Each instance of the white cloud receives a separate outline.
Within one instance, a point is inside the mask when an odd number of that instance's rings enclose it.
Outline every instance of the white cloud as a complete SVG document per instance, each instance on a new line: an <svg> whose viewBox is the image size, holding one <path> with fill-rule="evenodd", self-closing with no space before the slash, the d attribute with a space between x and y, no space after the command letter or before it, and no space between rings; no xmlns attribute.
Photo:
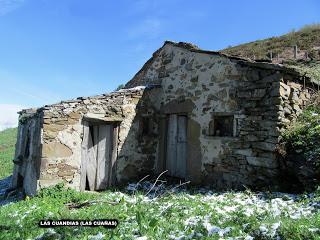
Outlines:
<svg viewBox="0 0 320 240"><path fill-rule="evenodd" d="M130 1L129 7L124 9L126 15L131 16L139 16L139 15L151 12L154 13L159 9L158 4L156 0L137 0L133 1ZM163 4L162 2L161 4Z"/></svg>
<svg viewBox="0 0 320 240"><path fill-rule="evenodd" d="M4 130L4 129L12 127L16 127L18 124L18 116L17 112L23 109L24 107L19 105L11 104L0 104L0 131Z"/></svg>
<svg viewBox="0 0 320 240"><path fill-rule="evenodd" d="M0 16L2 16L8 14L8 13L13 11L21 6L25 1L26 0L0 0Z"/></svg>
<svg viewBox="0 0 320 240"><path fill-rule="evenodd" d="M132 39L135 38L142 38L153 39L157 38L160 34L162 30L163 26L163 20L162 20L158 18L148 18L131 27L128 31L128 37Z"/></svg>

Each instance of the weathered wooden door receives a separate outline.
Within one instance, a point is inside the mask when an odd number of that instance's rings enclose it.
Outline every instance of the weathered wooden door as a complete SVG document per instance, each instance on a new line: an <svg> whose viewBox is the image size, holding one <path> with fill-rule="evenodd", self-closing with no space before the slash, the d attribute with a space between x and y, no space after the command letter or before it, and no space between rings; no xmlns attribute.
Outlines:
<svg viewBox="0 0 320 240"><path fill-rule="evenodd" d="M166 164L166 168L170 176L181 178L185 178L186 174L187 150L187 117L183 115L171 114L168 119L167 132L167 145Z"/></svg>
<svg viewBox="0 0 320 240"><path fill-rule="evenodd" d="M85 190L86 184L90 191L99 190L103 190L110 186L112 181L113 176L113 172L115 168L115 164L117 143L116 144L117 136L117 127L113 124L107 124L91 125L88 123L84 123L84 132L82 150L81 182L81 190Z"/></svg>

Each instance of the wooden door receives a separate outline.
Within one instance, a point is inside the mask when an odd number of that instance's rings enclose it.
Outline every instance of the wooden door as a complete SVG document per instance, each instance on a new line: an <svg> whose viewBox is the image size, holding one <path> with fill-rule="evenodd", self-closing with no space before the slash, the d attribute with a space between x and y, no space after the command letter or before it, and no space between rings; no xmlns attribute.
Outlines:
<svg viewBox="0 0 320 240"><path fill-rule="evenodd" d="M94 145L95 141L96 143L97 137L95 133L96 132L94 127L90 127L89 130L88 135L89 133L88 139L87 154L86 152L87 157L86 174L86 176L90 191L94 191L95 189L96 178L97 164L97 155L96 146Z"/></svg>
<svg viewBox="0 0 320 240"><path fill-rule="evenodd" d="M185 178L186 174L187 150L187 117L183 115L171 114L168 119L167 132L167 145L166 164L166 168L170 176L181 178Z"/></svg>
<svg viewBox="0 0 320 240"><path fill-rule="evenodd" d="M90 191L99 190L103 190L110 186L113 179L112 175L114 175L115 167L115 163L117 148L116 140L117 136L115 133L118 129L116 125L112 124L107 124L91 125L85 122L84 127L84 133L82 151L81 179L81 190L85 190L87 184Z"/></svg>
<svg viewBox="0 0 320 240"><path fill-rule="evenodd" d="M184 178L185 178L186 174L187 151L187 117L185 116L178 116L178 121L177 128L178 126L177 145L177 169L176 173L177 177Z"/></svg>
<svg viewBox="0 0 320 240"><path fill-rule="evenodd" d="M96 145L97 157L97 163L96 184L96 189L94 190L101 190L106 189L108 182L110 163L111 165L112 149L113 142L112 137L112 132L113 128L112 125L101 125L99 126L95 126L96 130L98 134Z"/></svg>

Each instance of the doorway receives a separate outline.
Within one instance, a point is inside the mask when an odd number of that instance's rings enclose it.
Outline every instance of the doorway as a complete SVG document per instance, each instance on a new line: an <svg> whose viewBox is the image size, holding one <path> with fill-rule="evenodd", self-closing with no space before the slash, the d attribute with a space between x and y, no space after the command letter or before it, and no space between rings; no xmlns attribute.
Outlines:
<svg viewBox="0 0 320 240"><path fill-rule="evenodd" d="M83 134L82 151L81 174L81 190L86 190L95 191L104 190L114 183L117 153L118 125L114 122L92 121L83 121L84 130Z"/></svg>
<svg viewBox="0 0 320 240"><path fill-rule="evenodd" d="M174 177L185 179L186 175L187 157L187 115L169 114L167 121L167 128L166 163L166 168L168 171L168 175Z"/></svg>

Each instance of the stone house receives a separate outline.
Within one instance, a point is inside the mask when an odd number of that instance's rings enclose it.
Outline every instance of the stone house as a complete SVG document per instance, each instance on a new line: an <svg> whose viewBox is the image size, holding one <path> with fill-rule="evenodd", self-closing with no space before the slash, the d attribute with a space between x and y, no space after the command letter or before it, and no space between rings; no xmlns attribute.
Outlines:
<svg viewBox="0 0 320 240"><path fill-rule="evenodd" d="M12 188L22 187L27 195L33 195L37 189L55 184L61 181L78 190L102 190L108 187L139 179L149 174L156 175L168 169L167 176L191 181L191 183L209 185L217 189L237 189L245 186L258 188L278 185L280 170L276 152L280 131L299 114L313 93L311 82L295 70L279 65L228 56L218 52L200 50L196 46L186 43L177 43L166 41L144 65L140 71L126 84L124 89L107 94L90 97L82 97L35 109L20 111L18 134L14 164Z"/></svg>

